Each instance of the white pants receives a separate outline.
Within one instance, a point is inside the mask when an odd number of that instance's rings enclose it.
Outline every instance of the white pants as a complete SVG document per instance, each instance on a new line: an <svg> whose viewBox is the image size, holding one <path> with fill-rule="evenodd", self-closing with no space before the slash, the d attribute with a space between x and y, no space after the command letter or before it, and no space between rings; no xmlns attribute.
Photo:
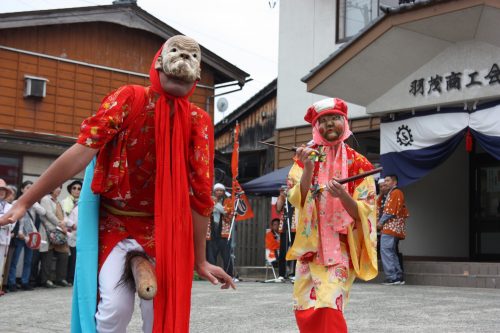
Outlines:
<svg viewBox="0 0 500 333"><path fill-rule="evenodd" d="M125 263L126 254L131 251L140 251L144 252L143 248L134 239L125 239L117 244L106 259L100 271L98 280L100 297L96 315L96 328L99 333L125 333L132 316L134 310L135 296L135 291L131 290L126 286L117 286L122 275ZM141 299L140 304L143 323L143 332L148 333L152 332L153 324L153 300L147 301Z"/></svg>

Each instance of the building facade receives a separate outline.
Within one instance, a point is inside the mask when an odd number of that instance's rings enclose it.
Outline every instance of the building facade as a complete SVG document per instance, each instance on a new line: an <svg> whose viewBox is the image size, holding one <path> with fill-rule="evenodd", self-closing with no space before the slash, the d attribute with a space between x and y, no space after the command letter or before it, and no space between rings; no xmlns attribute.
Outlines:
<svg viewBox="0 0 500 333"><path fill-rule="evenodd" d="M406 259L405 265L408 283L499 288L500 264L500 193L496 185L500 165L499 142L500 114L498 106L500 98L499 59L500 41L498 35L500 16L499 2L486 0L386 1L318 1L288 1L280 3L280 48L277 127L277 142L284 145L299 144L309 140L310 135L303 125L302 117L307 107L324 96L339 97L347 101L350 107L351 125L361 149L352 144L375 163L384 167L384 172L399 175L410 212L407 225L408 237L399 245ZM289 163L290 153L281 153L277 158L278 167ZM360 120L364 123L363 130L355 130Z"/></svg>
<svg viewBox="0 0 500 333"><path fill-rule="evenodd" d="M148 85L149 68L153 57L165 40L174 35L182 34L130 2L122 4L118 3L113 5L0 14L0 176L9 183L18 185L24 180L37 178L57 156L74 143L82 121L97 111L101 101L107 94L123 85L129 84ZM213 119L213 98L217 85L233 82L243 85L249 75L202 46L202 78L190 100L210 113Z"/></svg>
<svg viewBox="0 0 500 333"><path fill-rule="evenodd" d="M386 173L398 174L404 188L411 216L408 222L408 238L402 244L403 253L413 258L470 262L479 261L500 262L500 191L497 186L500 167L500 142L496 130L500 125L500 69L500 40L497 32L500 27L500 2L484 0L457 0L416 2L386 9L386 14L370 24L357 36L325 59L303 78L308 91L332 96L336 95L366 108L367 115L381 117L380 134L380 159Z"/></svg>
<svg viewBox="0 0 500 333"><path fill-rule="evenodd" d="M217 124L215 128L215 147L216 151L215 174L216 181L224 183L227 187L231 187L231 169L230 164L233 149L234 135L234 128L237 121L240 125L238 179L241 184L273 171L275 166L275 148L259 143L259 141L273 143L275 139L276 113L276 102L277 80L275 79L232 113ZM237 222L236 237L235 260L236 265L241 274L248 275L247 270L243 271L242 266L264 266L265 260L265 233L269 223L271 207L271 198L248 195L249 201L254 213L254 218Z"/></svg>
<svg viewBox="0 0 500 333"><path fill-rule="evenodd" d="M311 138L310 126L303 119L307 108L315 102L324 98L330 94L307 91L306 86L301 80L303 76L334 52L366 26L376 19L380 12L378 5L393 2L389 0L376 1L370 0L353 1L339 0L334 1L324 0L313 0L309 1L291 0L280 2L280 14L278 70L278 87L277 100L278 106L276 143L280 145L289 146L297 146L308 142ZM379 121L378 116L367 114L364 107L351 102L349 107L350 126L357 140L351 139L350 144L368 157L374 163L378 163ZM284 167L291 164L292 152L279 151L276 156L277 168ZM341 97L334 89L332 96Z"/></svg>

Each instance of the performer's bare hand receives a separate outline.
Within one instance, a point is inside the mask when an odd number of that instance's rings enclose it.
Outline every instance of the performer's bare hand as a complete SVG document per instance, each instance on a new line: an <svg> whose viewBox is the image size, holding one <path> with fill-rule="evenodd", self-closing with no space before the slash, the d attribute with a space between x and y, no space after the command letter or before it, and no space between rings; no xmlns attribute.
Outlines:
<svg viewBox="0 0 500 333"><path fill-rule="evenodd" d="M236 287L231 277L226 273L225 273L223 269L217 266L211 264L207 261L204 261L201 265L196 265L195 269L200 277L209 281L216 286L219 282L222 283L221 289L227 289L230 287L236 290Z"/></svg>
<svg viewBox="0 0 500 333"><path fill-rule="evenodd" d="M27 208L17 202L17 203L12 206L10 210L1 217L0 218L0 226L1 226L13 223L20 219L22 217L26 214Z"/></svg>
<svg viewBox="0 0 500 333"><path fill-rule="evenodd" d="M326 183L326 190L334 197L340 198L342 196L346 195L347 193L342 185L339 183L334 179L331 180Z"/></svg>
<svg viewBox="0 0 500 333"><path fill-rule="evenodd" d="M306 147L302 146L302 147L297 148L296 153L297 159L301 161L306 169L313 169L314 167L314 162L309 156L313 153L317 152L317 151L311 148Z"/></svg>

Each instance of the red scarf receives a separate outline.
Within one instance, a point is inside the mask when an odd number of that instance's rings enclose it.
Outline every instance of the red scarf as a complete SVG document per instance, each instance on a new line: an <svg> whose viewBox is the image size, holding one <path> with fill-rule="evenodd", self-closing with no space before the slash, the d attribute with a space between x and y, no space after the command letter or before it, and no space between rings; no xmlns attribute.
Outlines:
<svg viewBox="0 0 500 333"><path fill-rule="evenodd" d="M161 52L161 48L153 60L150 71L150 79L153 91L161 96L156 102L155 111L156 175L155 202L155 236L156 258L156 274L158 285L157 295L154 299L154 332L189 332L191 291L194 265L193 230L189 197L188 168L188 154L191 126L190 103L188 99L195 89L196 83L186 97L171 96L164 91L161 86L158 72L155 68L156 61ZM173 104L174 110L172 117L169 102Z"/></svg>

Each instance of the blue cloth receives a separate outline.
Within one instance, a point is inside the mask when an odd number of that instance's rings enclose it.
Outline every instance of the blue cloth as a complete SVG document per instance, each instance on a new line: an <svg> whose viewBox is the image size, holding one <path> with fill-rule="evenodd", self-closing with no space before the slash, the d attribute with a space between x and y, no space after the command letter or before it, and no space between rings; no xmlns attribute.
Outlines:
<svg viewBox="0 0 500 333"><path fill-rule="evenodd" d="M98 233L99 211L99 196L92 193L90 186L93 178L95 163L95 157L86 169L82 189L79 201L78 230L78 235L76 247L77 253L77 258L73 291L71 333L95 333L96 329L95 316L97 304L98 260Z"/></svg>
<svg viewBox="0 0 500 333"><path fill-rule="evenodd" d="M292 165L290 165L271 172L241 185L243 189L247 195L266 196L278 196L280 192L280 186L286 185L287 177Z"/></svg>
<svg viewBox="0 0 500 333"><path fill-rule="evenodd" d="M388 280L403 280L403 272L399 262L397 251L397 245L398 239L392 235L382 234L380 241L380 250L383 267L385 275Z"/></svg>
<svg viewBox="0 0 500 333"><path fill-rule="evenodd" d="M452 154L463 138L465 130L463 130L448 140L439 144L422 149L416 150L408 150L400 152L393 152L380 155L380 162L383 167L383 175L398 175L398 186L404 187L418 180L423 177L446 160Z"/></svg>
<svg viewBox="0 0 500 333"><path fill-rule="evenodd" d="M14 250L12 259L9 270L8 277L8 285L10 286L16 284L16 278L17 264L22 251L24 248L24 257L22 274L21 281L22 284L28 284L30 276L31 270L31 263L33 254L33 250L27 246L25 241L17 238L13 238Z"/></svg>
<svg viewBox="0 0 500 333"><path fill-rule="evenodd" d="M386 222L390 219L396 217L396 215L389 214L385 213L383 213L383 214L379 221L380 224L384 224Z"/></svg>
<svg viewBox="0 0 500 333"><path fill-rule="evenodd" d="M471 132L473 136L477 141L482 148L496 159L500 161L500 137L486 135L472 129L471 128Z"/></svg>

